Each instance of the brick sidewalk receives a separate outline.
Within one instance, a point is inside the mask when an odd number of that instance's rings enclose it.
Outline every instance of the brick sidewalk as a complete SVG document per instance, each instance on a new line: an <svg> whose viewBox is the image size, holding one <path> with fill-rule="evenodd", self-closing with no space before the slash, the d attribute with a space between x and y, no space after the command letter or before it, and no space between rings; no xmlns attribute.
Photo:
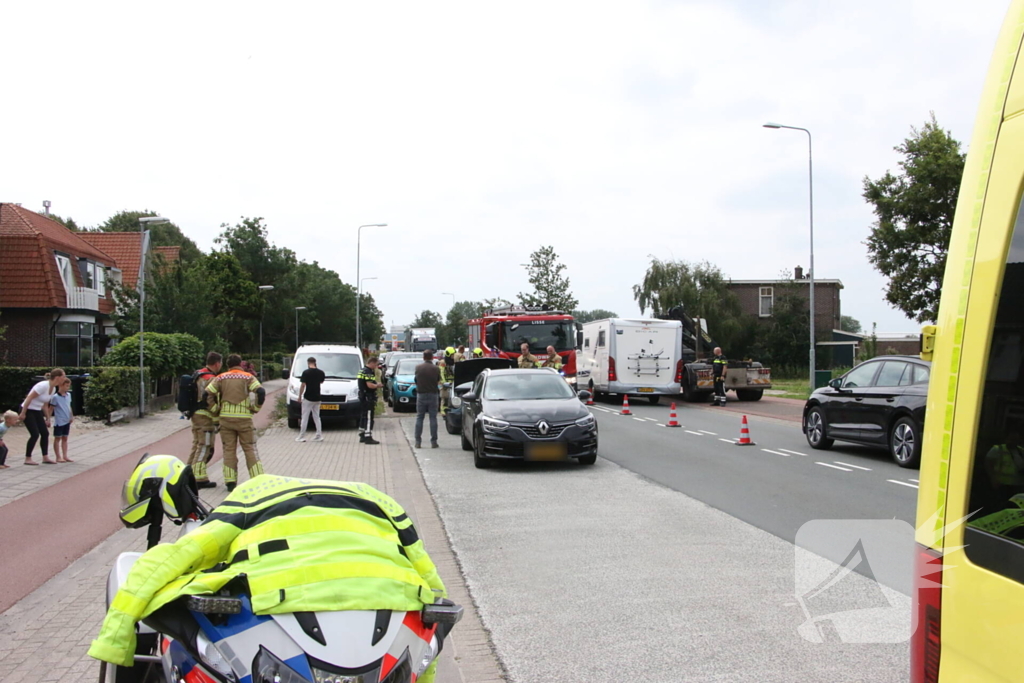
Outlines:
<svg viewBox="0 0 1024 683"><path fill-rule="evenodd" d="M370 447L359 444L355 429L326 429L324 442L295 443L295 433L279 422L265 431L259 442L260 455L268 472L285 475L365 482L395 497L415 521L418 530L452 598L466 608L465 618L454 630L443 651L438 678L439 683L488 683L505 680L469 595L442 524L409 445L397 419L382 418L375 433L382 445ZM99 664L85 655L89 644L99 629L104 610L104 589L108 570L119 552L144 550L145 531L123 529L118 531L0 616L0 679L6 683L97 680ZM223 487L202 491L204 500L214 506L227 494ZM174 525L165 525L165 540L173 539ZM220 467L211 470L212 479L220 481Z"/></svg>

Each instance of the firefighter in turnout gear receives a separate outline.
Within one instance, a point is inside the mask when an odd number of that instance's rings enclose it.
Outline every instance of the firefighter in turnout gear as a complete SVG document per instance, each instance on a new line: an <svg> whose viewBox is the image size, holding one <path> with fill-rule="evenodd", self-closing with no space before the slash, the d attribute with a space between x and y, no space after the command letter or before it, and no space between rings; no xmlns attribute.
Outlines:
<svg viewBox="0 0 1024 683"><path fill-rule="evenodd" d="M484 353L482 349L478 347L473 350L473 358L482 358L484 357Z"/></svg>
<svg viewBox="0 0 1024 683"><path fill-rule="evenodd" d="M252 418L264 404L266 396L265 390L255 376L241 369L241 357L235 353L227 357L227 371L214 378L207 386L206 392L211 398L211 413L219 418L221 439L224 448L223 461L224 481L229 492L234 490L238 480L237 470L238 464L237 447L240 442L245 457L250 479L264 472L256 448L256 436ZM255 405L250 398L250 393L256 393Z"/></svg>
<svg viewBox="0 0 1024 683"><path fill-rule="evenodd" d="M208 480L207 465L214 456L215 437L219 424L218 418L211 412L206 393L207 386L220 371L223 364L221 354L211 351L207 357L205 366L194 373L195 395L198 400L198 406L191 418L193 441L187 464L192 468L198 488L213 488L217 484Z"/></svg>
<svg viewBox="0 0 1024 683"><path fill-rule="evenodd" d="M548 346L547 349L548 358L543 362L542 367L548 368L549 367L554 369L557 371L561 371L563 364L561 357L557 353L553 346Z"/></svg>
<svg viewBox="0 0 1024 683"><path fill-rule="evenodd" d="M454 347L447 347L443 359L437 364L440 370L442 387L440 389L440 411L442 416L445 416L450 400L452 387L451 386L454 380L454 369L456 353Z"/></svg>
<svg viewBox="0 0 1024 683"><path fill-rule="evenodd" d="M540 361L533 355L530 352L529 344L525 342L521 343L521 354L518 361L518 367L521 369L528 369L540 367Z"/></svg>
<svg viewBox="0 0 1024 683"><path fill-rule="evenodd" d="M714 386L714 393L713 400L715 406L725 406L727 401L725 390L725 381L728 369L728 361L722 354L722 350L719 346L714 349L714 357L712 361L712 370Z"/></svg>
<svg viewBox="0 0 1024 683"><path fill-rule="evenodd" d="M360 416L359 421L360 443L375 445L381 443L373 439L374 416L377 399L376 391L380 386L376 381L376 376L375 372L378 364L378 358L372 357L367 360L367 364L360 372L357 379L358 383L358 394L360 402Z"/></svg>
<svg viewBox="0 0 1024 683"><path fill-rule="evenodd" d="M444 585L408 514L394 499L364 483L291 478L264 474L242 484L195 529L173 543L159 544L142 555L132 567L110 605L99 634L90 647L89 656L121 666L132 666L136 649L136 622L175 600L186 595L213 595L236 577L245 575L253 613L260 615L356 610L418 611L446 595ZM433 666L417 679L424 683L435 680ZM439 629L435 634L440 642L448 632Z"/></svg>

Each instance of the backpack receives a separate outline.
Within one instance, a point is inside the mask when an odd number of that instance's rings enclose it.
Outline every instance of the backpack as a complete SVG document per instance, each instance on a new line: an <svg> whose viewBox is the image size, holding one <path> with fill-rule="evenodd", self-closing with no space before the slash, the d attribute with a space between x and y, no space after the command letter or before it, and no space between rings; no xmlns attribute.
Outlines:
<svg viewBox="0 0 1024 683"><path fill-rule="evenodd" d="M179 381L179 389L177 403L177 409L188 417L191 418L200 406L199 385L199 379L204 376L214 374L206 368L202 368L191 375L182 375Z"/></svg>

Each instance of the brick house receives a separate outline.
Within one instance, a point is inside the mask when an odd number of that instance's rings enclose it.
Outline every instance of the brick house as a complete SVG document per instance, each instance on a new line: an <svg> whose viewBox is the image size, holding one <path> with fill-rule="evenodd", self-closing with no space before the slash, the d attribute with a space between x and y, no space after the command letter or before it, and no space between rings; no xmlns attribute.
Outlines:
<svg viewBox="0 0 1024 683"><path fill-rule="evenodd" d="M801 267L797 266L794 271L794 280L731 280L727 287L738 296L743 313L754 316L761 320L770 320L775 298L783 288L795 287L798 294L806 300L809 299L809 281L805 276ZM840 280L830 279L815 279L815 322L816 334L826 338L831 330L840 329L841 308L840 303L840 292L843 286Z"/></svg>
<svg viewBox="0 0 1024 683"><path fill-rule="evenodd" d="M117 340L113 317L115 306L110 290L111 282L120 282L133 287L138 280L142 237L137 233L75 233L48 217L10 203L0 203L0 325L7 327L4 339L0 340L0 360L8 365L36 367L49 366L88 367Z"/></svg>

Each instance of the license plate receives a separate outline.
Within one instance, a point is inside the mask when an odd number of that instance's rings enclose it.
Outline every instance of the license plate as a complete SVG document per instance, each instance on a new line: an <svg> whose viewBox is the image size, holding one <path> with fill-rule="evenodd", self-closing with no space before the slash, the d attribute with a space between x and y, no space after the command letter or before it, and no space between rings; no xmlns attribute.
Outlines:
<svg viewBox="0 0 1024 683"><path fill-rule="evenodd" d="M651 388L638 388L637 392L642 393L653 393L655 389Z"/></svg>
<svg viewBox="0 0 1024 683"><path fill-rule="evenodd" d="M335 404L321 404L320 409L323 410L339 410L339 405Z"/></svg>
<svg viewBox="0 0 1024 683"><path fill-rule="evenodd" d="M535 444L527 445L525 453L527 460L538 461L554 461L567 459L567 451L566 444L562 443L552 443L550 444Z"/></svg>

